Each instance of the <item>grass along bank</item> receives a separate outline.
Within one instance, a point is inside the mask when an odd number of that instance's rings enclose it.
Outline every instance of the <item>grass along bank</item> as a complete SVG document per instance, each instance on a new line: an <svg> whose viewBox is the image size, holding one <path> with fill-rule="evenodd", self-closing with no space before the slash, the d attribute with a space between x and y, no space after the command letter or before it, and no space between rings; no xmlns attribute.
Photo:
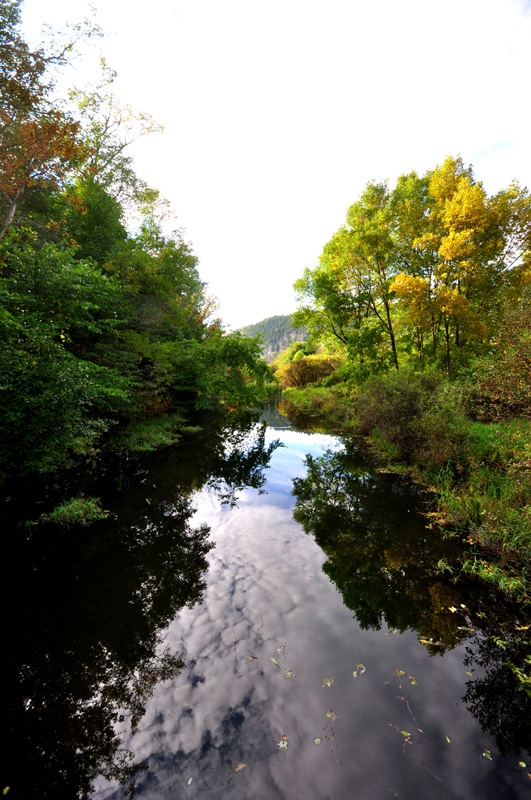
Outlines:
<svg viewBox="0 0 531 800"><path fill-rule="evenodd" d="M432 520L449 535L461 537L465 544L462 563L458 565L440 564L441 569L472 574L496 586L512 598L528 602L531 591L531 420L521 417L484 422L476 420L472 388L465 383L450 382L439 372L416 373L406 369L370 379L358 390L343 384L286 390L282 397L301 413L321 417L347 431L368 436L373 448L388 466L408 472L415 479L433 490L437 499L435 510L431 512Z"/></svg>

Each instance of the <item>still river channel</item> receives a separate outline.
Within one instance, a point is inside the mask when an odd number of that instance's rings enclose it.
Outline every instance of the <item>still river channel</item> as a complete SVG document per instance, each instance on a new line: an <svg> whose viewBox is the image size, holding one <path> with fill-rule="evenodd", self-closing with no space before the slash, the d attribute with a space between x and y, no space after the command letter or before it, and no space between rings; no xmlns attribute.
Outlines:
<svg viewBox="0 0 531 800"><path fill-rule="evenodd" d="M134 782L137 797L149 800L340 800L526 798L531 796L531 703L507 662L522 667L529 650L526 619L490 590L436 569L441 558L452 564L456 547L428 525L425 494L400 477L377 470L360 443L329 433L304 431L272 409L263 416L269 425L251 420L209 428L143 464L125 487L105 501L114 516L89 529L36 532L15 554L9 582L13 612L8 625L7 692L8 745L2 779L14 800L89 796L97 800L119 800Z"/></svg>

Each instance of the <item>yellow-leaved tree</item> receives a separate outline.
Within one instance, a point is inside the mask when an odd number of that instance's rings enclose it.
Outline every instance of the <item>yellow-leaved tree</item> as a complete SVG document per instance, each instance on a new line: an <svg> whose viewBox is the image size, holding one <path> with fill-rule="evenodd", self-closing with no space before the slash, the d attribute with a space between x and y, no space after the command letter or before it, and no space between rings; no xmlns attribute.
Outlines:
<svg viewBox="0 0 531 800"><path fill-rule="evenodd" d="M501 301L504 294L510 286L521 279L530 240L531 222L531 201L528 191L515 183L490 198L481 183L475 181L471 167L465 167L461 158L449 157L424 178L425 193L422 206L417 208L415 228L409 228L407 213L400 231L406 251L410 252L410 261L392 283L391 288L397 298L402 301L405 322L425 332L430 330L434 355L442 340L446 370L451 372L454 360L460 363L475 351L474 345L488 340L493 306Z"/></svg>

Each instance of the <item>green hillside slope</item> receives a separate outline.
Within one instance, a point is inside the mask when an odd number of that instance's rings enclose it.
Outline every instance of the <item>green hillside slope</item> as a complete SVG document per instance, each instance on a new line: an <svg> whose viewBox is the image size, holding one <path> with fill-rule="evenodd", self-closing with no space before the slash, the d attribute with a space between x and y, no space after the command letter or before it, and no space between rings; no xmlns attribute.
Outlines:
<svg viewBox="0 0 531 800"><path fill-rule="evenodd" d="M239 329L244 336L253 337L260 335L263 341L263 354L265 359L269 361L273 360L277 354L289 346L292 341L302 341L307 339L307 333L306 328L294 328L292 325L292 319L291 315L279 315L267 318L259 322Z"/></svg>

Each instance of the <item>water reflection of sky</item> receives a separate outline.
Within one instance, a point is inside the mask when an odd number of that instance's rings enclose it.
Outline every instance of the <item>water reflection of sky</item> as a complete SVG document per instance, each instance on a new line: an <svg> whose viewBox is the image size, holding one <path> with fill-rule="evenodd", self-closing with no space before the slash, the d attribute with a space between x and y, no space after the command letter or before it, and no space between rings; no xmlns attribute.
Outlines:
<svg viewBox="0 0 531 800"><path fill-rule="evenodd" d="M339 439L321 434L308 434L296 432L291 430L280 431L272 431L268 429L265 442L269 444L279 438L283 446L277 449L272 457L270 467L265 470L267 481L266 493L259 495L255 490L247 489L240 493L239 498L240 506L250 505L257 506L280 506L284 508L290 508L295 504L291 493L293 477L302 477L306 472L305 461L306 455L310 452L322 453L326 448L341 449L343 446Z"/></svg>
<svg viewBox="0 0 531 800"><path fill-rule="evenodd" d="M361 800L399 796L411 800L434 798L518 798L527 796L529 782L514 760L497 758L495 743L479 726L462 701L467 679L463 646L441 655L430 656L414 632L362 630L322 568L326 555L292 518L292 479L305 474L304 457L309 452L319 455L325 447L341 448L338 440L320 434L310 435L288 431L270 431L269 439L280 437L286 446L275 451L267 475L266 494L243 489L237 508L222 507L208 492L197 494L195 522L210 525L215 548L209 553L208 585L201 604L181 610L167 631L167 643L181 654L187 665L180 677L158 686L135 735L126 735L123 743L150 766L138 780L137 797L149 799L203 798ZM97 784L97 799L122 797L120 790L102 781ZM277 748L282 736L287 736L287 751ZM493 753L493 762L480 756L486 748ZM297 673L286 679L286 669ZM336 719L325 716L331 709Z"/></svg>

